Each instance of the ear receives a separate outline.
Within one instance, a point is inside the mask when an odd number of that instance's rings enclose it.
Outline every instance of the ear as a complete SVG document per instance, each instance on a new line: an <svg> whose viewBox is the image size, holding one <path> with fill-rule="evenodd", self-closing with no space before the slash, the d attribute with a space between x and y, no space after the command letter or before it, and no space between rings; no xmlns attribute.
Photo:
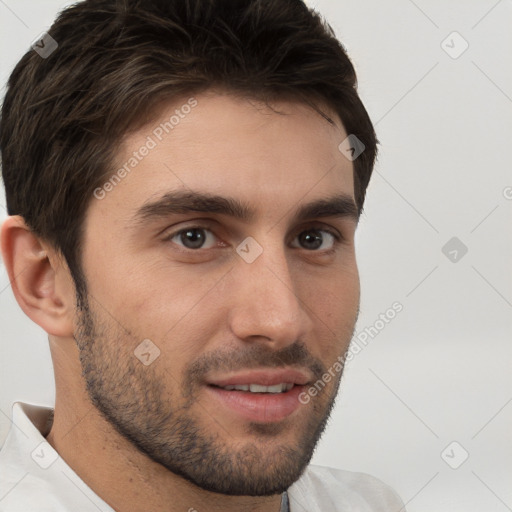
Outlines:
<svg viewBox="0 0 512 512"><path fill-rule="evenodd" d="M2 254L14 295L18 303L27 316L40 326L50 335L61 337L71 337L73 333L73 322L75 311L75 293L74 284L65 261L56 251L33 234L21 216L10 216L3 222L1 233L1 242Z"/></svg>

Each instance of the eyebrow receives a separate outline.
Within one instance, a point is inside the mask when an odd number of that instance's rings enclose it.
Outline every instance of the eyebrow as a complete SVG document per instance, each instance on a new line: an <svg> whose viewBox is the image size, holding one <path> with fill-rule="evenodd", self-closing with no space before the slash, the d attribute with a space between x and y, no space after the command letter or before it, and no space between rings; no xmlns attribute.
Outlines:
<svg viewBox="0 0 512 512"><path fill-rule="evenodd" d="M133 217L134 223L141 224L175 214L202 213L221 214L245 221L250 221L256 217L256 211L247 204L235 198L194 191L171 191L152 201L147 202L140 207ZM321 199L297 207L293 216L296 221L303 221L314 218L334 217L339 218L350 218L358 222L359 212L352 198L344 193Z"/></svg>

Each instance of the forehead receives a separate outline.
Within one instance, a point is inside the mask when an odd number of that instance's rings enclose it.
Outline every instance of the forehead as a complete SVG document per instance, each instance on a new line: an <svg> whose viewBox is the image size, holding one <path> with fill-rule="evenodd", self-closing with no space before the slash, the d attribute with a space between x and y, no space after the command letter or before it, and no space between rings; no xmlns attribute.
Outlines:
<svg viewBox="0 0 512 512"><path fill-rule="evenodd" d="M92 207L115 215L117 211L124 218L148 201L153 201L163 194L173 190L190 190L223 196L236 197L268 216L282 214L287 208L294 207L300 202L341 193L353 197L353 165L337 148L347 135L340 120L332 111L319 107L333 120L333 124L307 104L291 100L276 101L269 106L257 101L220 93L208 92L161 105L152 122L125 137L116 159L112 174L105 178L107 192L101 201L93 201Z"/></svg>

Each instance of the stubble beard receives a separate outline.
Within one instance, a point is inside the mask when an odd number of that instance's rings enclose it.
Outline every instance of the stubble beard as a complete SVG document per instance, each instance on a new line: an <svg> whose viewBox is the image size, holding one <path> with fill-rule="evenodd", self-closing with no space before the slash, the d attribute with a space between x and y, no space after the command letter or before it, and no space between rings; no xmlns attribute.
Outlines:
<svg viewBox="0 0 512 512"><path fill-rule="evenodd" d="M118 329L108 328L93 315L85 300L81 308L75 338L80 354L82 373L90 400L107 422L139 451L164 467L202 489L227 495L269 496L280 493L289 488L303 473L326 426L334 405L342 374L332 384L329 395L320 393L310 404L310 413L303 424L291 423L297 432L294 443L279 444L279 434L290 427L290 423L282 422L276 424L248 423L246 428L247 440L242 445L230 446L229 424L207 416L200 403L201 388L198 377L212 367L228 364L222 355L206 356L189 365L180 384L171 394L164 383L171 381L169 373L162 372L163 365L144 366L131 351L122 348L132 345L132 338ZM325 373L325 367L319 360L312 358L303 344L297 343L272 356L272 363L276 366L285 362L308 366L317 380ZM269 363L269 356L259 352L255 354L233 355L230 365L241 368L243 361L254 363L254 355L261 362ZM203 418L214 428L208 429ZM203 422L197 417L202 412Z"/></svg>

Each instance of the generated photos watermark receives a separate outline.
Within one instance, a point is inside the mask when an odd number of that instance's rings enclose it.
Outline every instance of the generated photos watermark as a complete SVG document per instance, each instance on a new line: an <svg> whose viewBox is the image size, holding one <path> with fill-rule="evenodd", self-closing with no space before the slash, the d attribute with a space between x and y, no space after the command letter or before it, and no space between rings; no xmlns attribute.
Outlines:
<svg viewBox="0 0 512 512"><path fill-rule="evenodd" d="M311 397L317 396L320 391L338 374L342 371L346 362L350 361L367 346L369 342L375 338L403 309L403 305L397 301L392 304L385 312L380 314L377 320L371 326L366 327L353 338L346 352L338 357L328 370L312 385L306 390L301 392L298 397L299 402L304 405L310 402Z"/></svg>

